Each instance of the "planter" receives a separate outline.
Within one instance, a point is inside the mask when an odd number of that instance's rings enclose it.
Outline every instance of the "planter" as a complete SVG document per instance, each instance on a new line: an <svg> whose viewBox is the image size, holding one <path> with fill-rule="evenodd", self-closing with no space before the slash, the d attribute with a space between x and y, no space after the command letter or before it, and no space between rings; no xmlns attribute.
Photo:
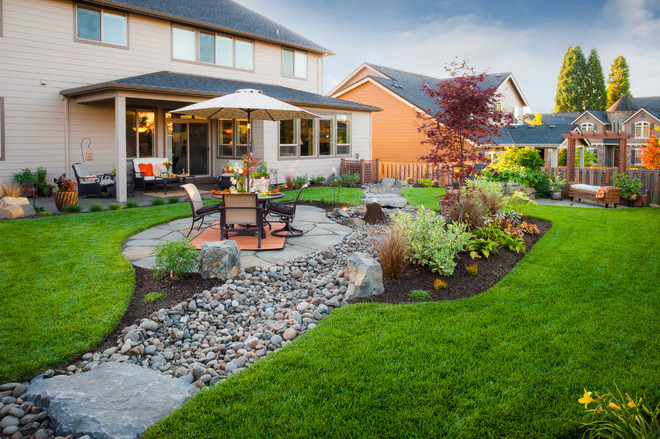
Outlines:
<svg viewBox="0 0 660 439"><path fill-rule="evenodd" d="M632 207L644 207L648 206L648 195L646 194L643 196L635 195L634 197L628 198L624 198L620 197L620 204L625 206Z"/></svg>
<svg viewBox="0 0 660 439"><path fill-rule="evenodd" d="M563 199L562 192L561 190L557 191L551 191L550 194L550 198L554 200L561 200Z"/></svg>
<svg viewBox="0 0 660 439"><path fill-rule="evenodd" d="M59 191L54 193L54 201L57 208L60 212L64 211L64 207L71 204L76 205L78 201L78 191Z"/></svg>

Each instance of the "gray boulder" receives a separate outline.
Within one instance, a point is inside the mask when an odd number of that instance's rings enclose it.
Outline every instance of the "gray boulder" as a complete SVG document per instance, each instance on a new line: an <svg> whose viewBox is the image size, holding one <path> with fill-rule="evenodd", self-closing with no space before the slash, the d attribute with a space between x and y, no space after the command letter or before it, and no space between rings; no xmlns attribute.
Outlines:
<svg viewBox="0 0 660 439"><path fill-rule="evenodd" d="M365 253L355 252L348 260L348 265L349 285L344 297L347 300L354 298L365 297L369 297L380 294L384 292L382 269L380 263Z"/></svg>
<svg viewBox="0 0 660 439"><path fill-rule="evenodd" d="M9 197L0 198L0 219L14 219L34 215L35 211L27 198L23 197L19 198Z"/></svg>
<svg viewBox="0 0 660 439"><path fill-rule="evenodd" d="M201 276L205 279L213 278L226 279L233 279L240 271L240 248L236 242L232 240L226 240L214 242L203 242L201 252Z"/></svg>
<svg viewBox="0 0 660 439"><path fill-rule="evenodd" d="M199 389L181 380L171 378L154 371L129 363L108 362L100 365L91 371L69 376L62 375L49 379L36 382L29 387L22 399L48 408L50 416L50 424L60 436L73 435L77 437L85 435L95 439L133 439L144 432L147 428L173 411L196 393Z"/></svg>
<svg viewBox="0 0 660 439"><path fill-rule="evenodd" d="M395 179L394 178L390 178L384 177L382 178L381 179L381 184L384 188L393 187L395 183Z"/></svg>

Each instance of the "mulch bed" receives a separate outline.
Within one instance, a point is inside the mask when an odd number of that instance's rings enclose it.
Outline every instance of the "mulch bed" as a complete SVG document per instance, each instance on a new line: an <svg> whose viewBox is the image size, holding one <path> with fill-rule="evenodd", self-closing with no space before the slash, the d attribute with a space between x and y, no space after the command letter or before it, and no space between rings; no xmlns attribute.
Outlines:
<svg viewBox="0 0 660 439"><path fill-rule="evenodd" d="M512 269L525 255L501 248L498 253L492 255L488 258L471 259L468 252L459 253L457 263L454 274L450 276L440 276L436 273L432 273L428 268L411 264L406 267L401 277L395 280L384 279L384 293L367 298L350 299L349 303L374 302L397 304L401 303L420 302L410 296L411 290L426 290L430 295L429 301L454 300L472 297L485 291L494 285ZM549 229L551 223L535 219L525 218L526 222L536 224L539 230L540 235L524 235L526 250L529 251L534 245ZM465 266L474 264L479 263L477 276L472 276L467 273ZM447 283L447 288L440 290L434 290L433 286L436 279L441 279Z"/></svg>

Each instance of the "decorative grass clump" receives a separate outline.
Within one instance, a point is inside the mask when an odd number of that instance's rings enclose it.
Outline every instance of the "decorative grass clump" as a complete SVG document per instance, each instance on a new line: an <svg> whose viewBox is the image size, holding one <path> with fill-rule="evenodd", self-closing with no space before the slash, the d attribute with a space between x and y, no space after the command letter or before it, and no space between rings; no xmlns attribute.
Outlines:
<svg viewBox="0 0 660 439"><path fill-rule="evenodd" d="M401 275L407 263L406 258L406 246L408 242L407 236L399 227L392 227L382 234L373 238L373 242L379 257L380 263L382 267L384 276L388 279L398 279Z"/></svg>
<svg viewBox="0 0 660 439"><path fill-rule="evenodd" d="M120 203L112 203L108 205L108 209L111 210L121 210L122 208L122 207Z"/></svg>
<svg viewBox="0 0 660 439"><path fill-rule="evenodd" d="M164 200L160 198L154 198L153 200L152 198L151 205L154 206L160 206L166 204L165 200Z"/></svg>
<svg viewBox="0 0 660 439"><path fill-rule="evenodd" d="M104 210L104 208L102 204L98 203L91 203L89 206L89 212L100 212Z"/></svg>
<svg viewBox="0 0 660 439"><path fill-rule="evenodd" d="M180 202L180 200L178 196L171 196L167 198L167 203L170 204L175 204Z"/></svg>
<svg viewBox="0 0 660 439"><path fill-rule="evenodd" d="M131 200L125 202L125 207L126 209L135 208L139 207L139 203L135 201Z"/></svg>
<svg viewBox="0 0 660 439"><path fill-rule="evenodd" d="M660 288L656 280L660 269L660 216L657 209L589 209L540 206L527 209L529 214L553 222L553 226L509 274L489 290L470 299L395 305L369 303L346 306L331 312L318 326L238 375L199 394L147 431L144 438L243 437L441 437L464 438L499 437L519 438L542 437L581 437L578 420L582 419L584 408L577 401L584 388L603 391L614 382L652 401L660 401L660 336Z"/></svg>
<svg viewBox="0 0 660 439"><path fill-rule="evenodd" d="M74 204L67 204L69 205L65 205L63 209L65 213L79 213L82 211L82 207L80 205Z"/></svg>

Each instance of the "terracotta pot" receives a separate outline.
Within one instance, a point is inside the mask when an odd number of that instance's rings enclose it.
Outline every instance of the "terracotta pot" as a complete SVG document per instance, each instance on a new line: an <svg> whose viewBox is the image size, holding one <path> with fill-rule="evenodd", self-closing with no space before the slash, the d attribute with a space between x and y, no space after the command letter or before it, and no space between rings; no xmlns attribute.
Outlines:
<svg viewBox="0 0 660 439"><path fill-rule="evenodd" d="M64 207L71 204L76 205L78 201L78 191L59 191L54 193L54 201L57 208L60 212L64 211Z"/></svg>

